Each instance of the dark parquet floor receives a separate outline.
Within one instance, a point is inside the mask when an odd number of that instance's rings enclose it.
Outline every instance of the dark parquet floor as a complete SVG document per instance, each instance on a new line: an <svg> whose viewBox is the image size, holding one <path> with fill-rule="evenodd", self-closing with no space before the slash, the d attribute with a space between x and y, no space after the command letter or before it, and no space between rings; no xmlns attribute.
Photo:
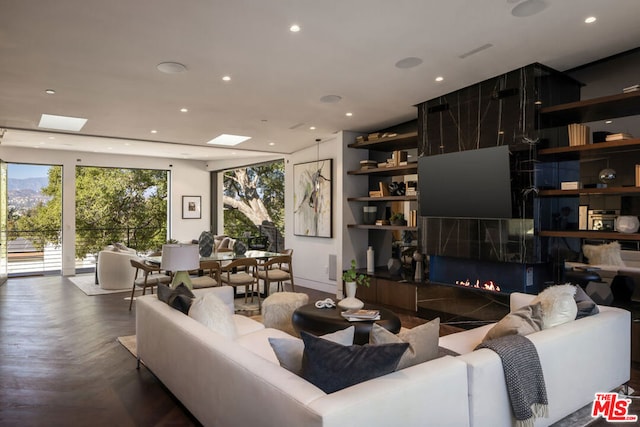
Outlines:
<svg viewBox="0 0 640 427"><path fill-rule="evenodd" d="M11 279L0 288L0 426L195 426L200 425L171 393L144 367L137 371L135 358L116 341L116 337L135 334L135 308L129 312L125 293L93 296L87 296L67 279L55 276ZM403 326L411 327L427 321L407 313L399 313ZM633 366L631 386L640 391L639 366ZM311 300L324 298L330 295L307 289L296 289L309 293ZM640 405L634 402L632 413L640 414ZM455 327L443 327L442 334L455 331Z"/></svg>

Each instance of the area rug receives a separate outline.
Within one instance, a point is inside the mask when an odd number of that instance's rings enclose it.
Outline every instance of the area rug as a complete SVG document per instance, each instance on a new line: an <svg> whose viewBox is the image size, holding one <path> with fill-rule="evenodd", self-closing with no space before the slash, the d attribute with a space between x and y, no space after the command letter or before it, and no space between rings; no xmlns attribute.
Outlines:
<svg viewBox="0 0 640 427"><path fill-rule="evenodd" d="M131 336L127 336L117 337L117 341L123 346L135 357L137 357L137 348L136 335L129 335Z"/></svg>
<svg viewBox="0 0 640 427"><path fill-rule="evenodd" d="M118 293L127 292L131 292L131 289L106 290L101 288L99 285L95 284L95 274L91 273L93 274L88 274L75 276L71 277L67 277L70 281L87 295L90 296L97 295Z"/></svg>

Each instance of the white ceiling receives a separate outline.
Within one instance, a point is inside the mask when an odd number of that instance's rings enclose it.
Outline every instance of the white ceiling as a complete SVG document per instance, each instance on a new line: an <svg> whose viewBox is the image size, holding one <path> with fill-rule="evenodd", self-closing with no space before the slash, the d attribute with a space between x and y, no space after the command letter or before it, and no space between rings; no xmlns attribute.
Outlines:
<svg viewBox="0 0 640 427"><path fill-rule="evenodd" d="M562 71L640 46L640 0L528 0L547 4L543 11L528 17L515 17L510 13L519 0L226 0L0 0L0 127L7 129L1 145L210 160L232 155L230 151L254 157L261 153L290 153L315 144L316 137L327 141L337 130L372 131L416 118L415 104L536 61ZM54 135L37 128L42 113L88 118L82 131ZM213 149L205 143L222 133L253 137L232 149ZM188 71L177 74L163 74L155 67L164 60L184 63ZM398 68L394 64L407 57L421 58L424 62L413 68ZM343 98L338 103L322 103L320 97L337 94ZM464 54L487 44L492 46L463 58ZM288 30L294 22L303 28L296 34ZM587 16L598 17L594 24L583 23ZM45 89L55 89L56 95L46 95ZM232 77L230 82L221 81L224 74ZM445 77L441 83L434 82L437 76Z"/></svg>

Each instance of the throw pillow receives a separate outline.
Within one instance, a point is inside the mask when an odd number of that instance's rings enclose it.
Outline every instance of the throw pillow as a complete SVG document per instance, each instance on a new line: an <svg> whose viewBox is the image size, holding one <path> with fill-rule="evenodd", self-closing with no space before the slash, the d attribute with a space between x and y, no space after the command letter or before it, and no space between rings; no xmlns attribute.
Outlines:
<svg viewBox="0 0 640 427"><path fill-rule="evenodd" d="M114 242L114 247L121 251L128 251L128 247L121 243L117 242L115 244Z"/></svg>
<svg viewBox="0 0 640 427"><path fill-rule="evenodd" d="M577 308L577 312L576 319L578 319L589 316L594 315L599 313L599 309L597 305L580 286L576 286L576 292L574 298L576 302Z"/></svg>
<svg viewBox="0 0 640 427"><path fill-rule="evenodd" d="M405 351L409 347L409 343L357 346L359 345L344 346L312 335L302 331L301 336L305 346L302 363L302 377L328 394L374 378L385 375L394 371Z"/></svg>
<svg viewBox="0 0 640 427"><path fill-rule="evenodd" d="M542 330L542 322L541 302L532 305L528 305L508 314L504 317L489 330L483 339L483 342L509 335L526 335Z"/></svg>
<svg viewBox="0 0 640 427"><path fill-rule="evenodd" d="M401 332L397 336L378 324L374 323L370 333L369 343L374 345L383 344L401 343L405 342L409 344L409 347L402 357L397 367L397 371L438 357L439 330L440 320L441 319L437 318L429 322Z"/></svg>
<svg viewBox="0 0 640 427"><path fill-rule="evenodd" d="M181 283L174 290L165 284L159 284L157 290L158 299L177 309L185 314L187 314L195 296L187 286Z"/></svg>
<svg viewBox="0 0 640 427"><path fill-rule="evenodd" d="M236 325L233 319L233 314L229 311L229 307L225 304L223 300L213 293L207 293L203 296L195 299L188 312L189 317L190 317L206 326L210 329L228 338L233 339L237 337L238 333Z"/></svg>
<svg viewBox="0 0 640 427"><path fill-rule="evenodd" d="M615 241L607 244L597 245L590 245L586 244L582 246L583 253L588 259L590 265L604 265L625 266L624 262L621 257L621 248L619 242Z"/></svg>
<svg viewBox="0 0 640 427"><path fill-rule="evenodd" d="M304 344L302 340L297 338L267 338L279 362L282 367L300 376L302 371L302 361L304 349ZM355 329L354 325L345 329L321 336L320 338L328 340L344 346L349 346L353 344Z"/></svg>
<svg viewBox="0 0 640 427"><path fill-rule="evenodd" d="M530 304L541 303L542 321L542 329L550 328L576 319L577 311L577 306L574 297L576 291L576 287L570 284L559 285L551 286L543 290Z"/></svg>

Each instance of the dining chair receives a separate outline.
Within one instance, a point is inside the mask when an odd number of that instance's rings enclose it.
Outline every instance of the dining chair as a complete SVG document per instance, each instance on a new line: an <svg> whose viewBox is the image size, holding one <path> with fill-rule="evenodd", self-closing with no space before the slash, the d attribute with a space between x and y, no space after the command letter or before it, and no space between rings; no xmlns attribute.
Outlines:
<svg viewBox="0 0 640 427"><path fill-rule="evenodd" d="M249 287L251 288L251 303L253 301L254 292L257 293L259 307L261 307L259 284L256 273L257 269L257 262L255 258L240 258L232 261L228 264L221 266L220 281L221 285L226 285L233 286L235 290L239 286L244 286L245 290L245 303L247 302ZM254 286L258 288L256 292Z"/></svg>
<svg viewBox="0 0 640 427"><path fill-rule="evenodd" d="M192 284L195 289L210 287L220 286L221 283L220 278L221 264L217 261L208 260L200 262L200 271L202 272L202 276L195 277L191 278Z"/></svg>
<svg viewBox="0 0 640 427"><path fill-rule="evenodd" d="M138 287L142 288L142 295L146 294L146 288L151 288L151 293L153 293L153 288L159 284L169 284L172 278L162 273L159 266L155 266L136 260L131 259L130 262L131 266L136 269L131 294L129 310L131 310L134 299L134 294L137 286ZM142 276L138 278L139 272L142 272Z"/></svg>
<svg viewBox="0 0 640 427"><path fill-rule="evenodd" d="M277 287L276 291L283 290L284 292L284 282L288 280L291 284L292 291L295 292L295 288L292 270L291 259L291 255L281 255L279 256L273 257L261 264L263 268L257 271L257 275L259 279L264 281L265 291L265 295L269 293L271 283L275 282L277 283Z"/></svg>

